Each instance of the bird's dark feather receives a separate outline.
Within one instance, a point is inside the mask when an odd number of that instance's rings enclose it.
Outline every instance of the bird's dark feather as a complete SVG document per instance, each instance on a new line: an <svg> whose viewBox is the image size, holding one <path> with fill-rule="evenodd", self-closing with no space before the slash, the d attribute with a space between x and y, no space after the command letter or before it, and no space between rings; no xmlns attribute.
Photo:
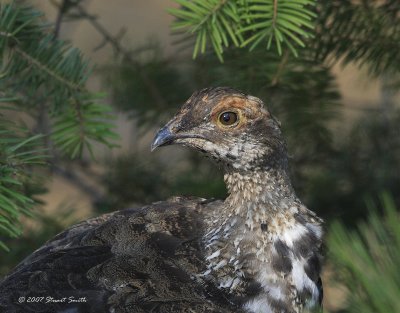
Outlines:
<svg viewBox="0 0 400 313"><path fill-rule="evenodd" d="M192 273L199 273L205 270L204 258L200 245L203 228L201 216L199 211L204 205L202 199L190 199L176 198L169 201L156 203L142 208L125 210L86 221L74 226L58 235L26 259L11 273L1 283L0 304L1 312L13 313L20 312L65 312L69 309L73 312L107 312L111 308L118 312L240 312L239 308L227 300L227 296L210 282L194 277ZM76 299L86 297L87 302L75 304L61 303L18 303L18 297L42 297L58 299L72 297Z"/></svg>

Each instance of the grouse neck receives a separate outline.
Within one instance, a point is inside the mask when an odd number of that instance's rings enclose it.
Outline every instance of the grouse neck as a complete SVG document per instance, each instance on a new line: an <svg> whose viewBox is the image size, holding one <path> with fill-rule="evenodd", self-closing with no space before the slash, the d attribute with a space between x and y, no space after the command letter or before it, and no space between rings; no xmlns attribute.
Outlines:
<svg viewBox="0 0 400 313"><path fill-rule="evenodd" d="M251 171L230 171L225 174L224 178L229 194L225 201L225 206L229 211L234 210L234 215L243 217L248 215L249 211L260 210L267 210L269 214L278 211L289 209L290 203L296 201L296 196L292 186L290 180L286 167L268 167L263 169L259 168Z"/></svg>

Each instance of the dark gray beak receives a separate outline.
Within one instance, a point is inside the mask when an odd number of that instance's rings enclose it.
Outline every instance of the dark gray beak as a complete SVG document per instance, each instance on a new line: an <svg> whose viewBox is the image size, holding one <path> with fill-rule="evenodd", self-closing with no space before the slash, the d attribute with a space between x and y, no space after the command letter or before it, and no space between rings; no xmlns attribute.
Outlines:
<svg viewBox="0 0 400 313"><path fill-rule="evenodd" d="M161 128L156 135L151 145L151 151L155 150L158 147L167 145L172 144L172 143L176 137L170 130L166 125L165 127Z"/></svg>

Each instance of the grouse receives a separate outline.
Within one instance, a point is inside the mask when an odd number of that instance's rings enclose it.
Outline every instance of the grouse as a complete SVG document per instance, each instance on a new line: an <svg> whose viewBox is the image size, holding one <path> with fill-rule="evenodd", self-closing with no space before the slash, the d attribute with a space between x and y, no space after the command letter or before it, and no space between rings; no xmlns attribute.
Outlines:
<svg viewBox="0 0 400 313"><path fill-rule="evenodd" d="M91 312L138 313L150 312L175 313L183 312L208 313L240 312L255 313L288 313L309 312L320 305L322 298L322 287L320 277L322 229L322 220L304 206L293 190L288 172L288 157L279 122L270 114L260 99L227 87L213 87L195 92L171 121L158 131L150 149L177 143L199 151L217 162L224 171L224 178L229 194L224 201L195 198L176 197L142 207L122 210L84 221L62 232L21 262L0 284L0 311L10 313L46 312L75 313Z"/></svg>

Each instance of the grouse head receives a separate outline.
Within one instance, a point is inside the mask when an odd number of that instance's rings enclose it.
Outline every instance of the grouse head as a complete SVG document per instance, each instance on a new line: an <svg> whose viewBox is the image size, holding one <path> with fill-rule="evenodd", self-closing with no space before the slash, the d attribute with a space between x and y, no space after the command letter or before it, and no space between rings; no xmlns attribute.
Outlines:
<svg viewBox="0 0 400 313"><path fill-rule="evenodd" d="M226 170L245 171L286 164L286 150L279 123L268 111L260 99L243 93L237 90L226 87L216 87L203 89L194 93L186 102L172 120L159 130L152 144L152 150L158 147L173 144L180 144L194 148L204 153L218 162L223 164Z"/></svg>

